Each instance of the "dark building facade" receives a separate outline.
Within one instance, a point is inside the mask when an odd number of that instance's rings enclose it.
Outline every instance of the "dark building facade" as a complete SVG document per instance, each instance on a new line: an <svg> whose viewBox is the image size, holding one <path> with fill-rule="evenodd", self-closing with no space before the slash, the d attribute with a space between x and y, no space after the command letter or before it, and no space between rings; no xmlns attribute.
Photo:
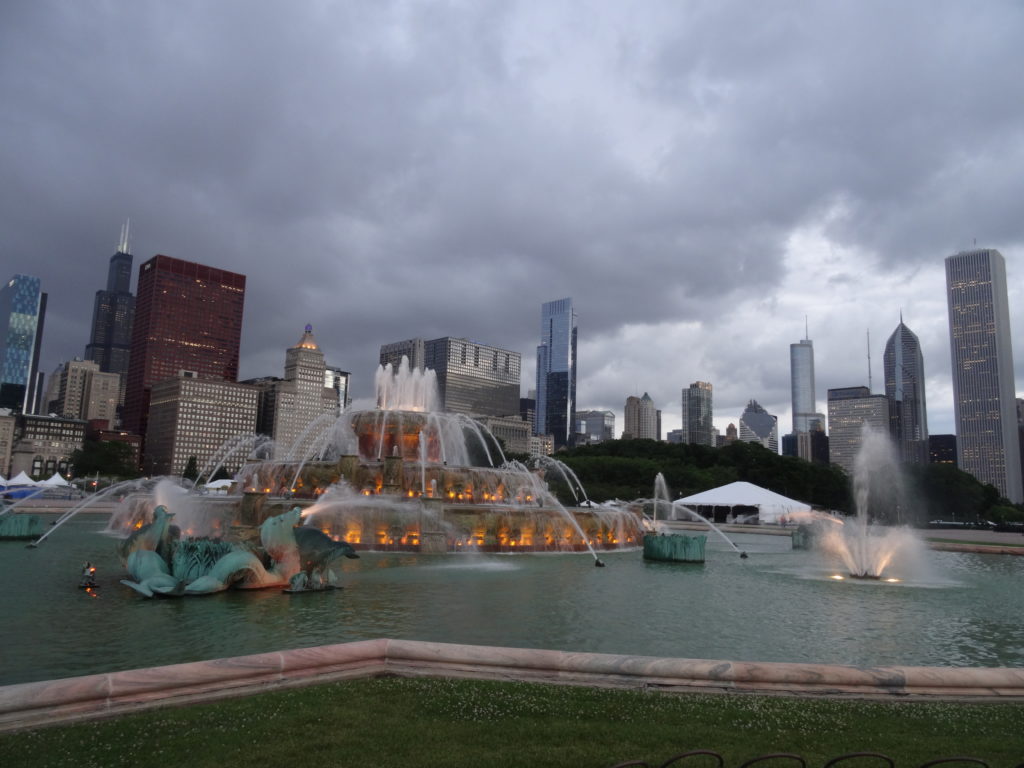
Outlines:
<svg viewBox="0 0 1024 768"><path fill-rule="evenodd" d="M174 378L183 370L193 372L196 378L237 381L246 277L240 274L158 254L140 266L125 398L124 427L128 430L145 436L151 389L155 383Z"/></svg>
<svg viewBox="0 0 1024 768"><path fill-rule="evenodd" d="M925 378L922 352L917 336L904 324L901 317L899 324L887 341L883 356L886 394L890 402L890 430L899 448L901 458L904 462L916 464L928 464L928 436L925 391Z"/></svg>
<svg viewBox="0 0 1024 768"><path fill-rule="evenodd" d="M128 251L127 234L124 230L118 250L110 259L106 288L96 292L90 339L85 350L85 358L98 364L102 373L117 373L120 377L120 390L119 403L123 408L125 395L132 337L132 328L135 309L135 297L130 291L131 274L133 258Z"/></svg>
<svg viewBox="0 0 1024 768"><path fill-rule="evenodd" d="M555 451L571 444L575 427L577 372L577 317L570 297L542 304L541 342L537 349L535 430L538 435L552 434Z"/></svg>
<svg viewBox="0 0 1024 768"><path fill-rule="evenodd" d="M938 435L929 435L928 441L929 463L938 464L957 464L957 440L955 434L942 434Z"/></svg>

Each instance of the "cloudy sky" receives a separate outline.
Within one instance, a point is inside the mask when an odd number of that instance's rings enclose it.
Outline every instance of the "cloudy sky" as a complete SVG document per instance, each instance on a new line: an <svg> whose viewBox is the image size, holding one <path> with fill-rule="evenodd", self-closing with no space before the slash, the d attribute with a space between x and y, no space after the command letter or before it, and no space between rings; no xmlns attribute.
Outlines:
<svg viewBox="0 0 1024 768"><path fill-rule="evenodd" d="M973 245L997 248L1006 256L1018 380L1024 382L1024 291L1024 5L1018 2L657 2L494 1L434 2L7 0L0 5L0 259L3 272L38 275L50 297L42 362L44 371L85 350L93 300L128 216L136 265L160 252L248 275L241 376L281 375L285 351L311 322L330 363L352 371L355 396L370 396L379 345L411 337L463 336L523 354L523 390L532 387L541 302L572 295L579 315L579 407L621 411L627 395L650 392L668 430L680 426L680 389L696 379L713 382L716 423L722 430L755 397L790 430L789 344L803 337L805 315L815 347L819 409L827 388L868 384L868 331L874 389L883 388L881 351L901 316L923 343L931 433L953 432L943 257Z"/></svg>

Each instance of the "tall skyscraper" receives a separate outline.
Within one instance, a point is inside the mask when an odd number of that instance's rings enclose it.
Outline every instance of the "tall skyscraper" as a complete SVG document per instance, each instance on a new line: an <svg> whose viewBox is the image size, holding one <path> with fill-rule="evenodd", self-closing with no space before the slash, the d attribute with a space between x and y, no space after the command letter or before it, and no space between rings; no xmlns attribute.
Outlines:
<svg viewBox="0 0 1024 768"><path fill-rule="evenodd" d="M537 349L536 379L537 383L536 422L535 428L538 435L551 434L556 450L572 443L575 418L577 371L577 317L570 297L545 303L542 305L541 342Z"/></svg>
<svg viewBox="0 0 1024 768"><path fill-rule="evenodd" d="M391 364L396 369L403 357L408 358L410 369L432 369L436 374L440 406L444 411L475 416L505 417L519 415L521 357L519 353L455 337L443 337L432 340L414 339L381 345L379 360L381 365Z"/></svg>
<svg viewBox="0 0 1024 768"><path fill-rule="evenodd" d="M777 417L768 413L756 400L750 400L741 417L739 429L739 440L746 442L757 442L774 453L778 453L779 442Z"/></svg>
<svg viewBox="0 0 1024 768"><path fill-rule="evenodd" d="M46 305L46 294L41 291L40 278L16 274L0 288L0 408L7 408L16 413L34 413L42 393L37 391L40 386L38 368Z"/></svg>
<svg viewBox="0 0 1024 768"><path fill-rule="evenodd" d="M127 380L128 364L132 338L132 327L135 309L135 297L130 293L131 272L133 259L129 249L129 224L122 228L119 245L109 264L106 289L96 292L90 339L85 350L85 359L98 363L100 372L119 374L120 380L119 403L123 406Z"/></svg>
<svg viewBox="0 0 1024 768"><path fill-rule="evenodd" d="M712 385L707 382L698 381L693 383L687 388L682 390L682 420L683 442L693 444L715 446L712 404Z"/></svg>
<svg viewBox="0 0 1024 768"><path fill-rule="evenodd" d="M864 386L828 389L828 423L829 435L828 446L830 463L840 465L848 474L853 475L855 459L862 445L863 430L865 423L873 430L890 433L889 399L883 394L872 394L869 388Z"/></svg>
<svg viewBox="0 0 1024 768"><path fill-rule="evenodd" d="M660 439L658 412L649 394L645 392L642 397L631 396L627 397L624 412L624 426L623 439L647 439L656 440Z"/></svg>
<svg viewBox="0 0 1024 768"><path fill-rule="evenodd" d="M887 341L883 358L886 396L890 399L891 433L896 441L902 460L907 463L928 464L928 436L925 394L925 380L923 358L918 337L902 322L902 315L899 324Z"/></svg>
<svg viewBox="0 0 1024 768"><path fill-rule="evenodd" d="M232 381L237 380L246 277L240 274L158 254L140 266L135 317L133 325L124 414L124 426L130 431L145 435L152 387L158 382L178 377L182 371L192 372L196 378Z"/></svg>
<svg viewBox="0 0 1024 768"><path fill-rule="evenodd" d="M1005 263L1002 255L995 249L979 249L957 253L945 259L954 399L959 467L982 482L991 484L1013 503L1024 501L1017 429L1015 394Z"/></svg>
<svg viewBox="0 0 1024 768"><path fill-rule="evenodd" d="M790 345L792 421L792 433L805 433L811 431L811 420L821 416L816 411L814 358L813 345L809 337Z"/></svg>

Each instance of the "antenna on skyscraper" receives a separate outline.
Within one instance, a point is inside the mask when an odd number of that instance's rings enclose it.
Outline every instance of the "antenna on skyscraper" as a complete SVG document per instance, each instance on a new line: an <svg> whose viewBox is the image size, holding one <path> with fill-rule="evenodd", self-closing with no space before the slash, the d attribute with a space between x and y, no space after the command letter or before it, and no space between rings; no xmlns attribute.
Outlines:
<svg viewBox="0 0 1024 768"><path fill-rule="evenodd" d="M805 315L805 340L809 340L809 334L808 317L809 316Z"/></svg>
<svg viewBox="0 0 1024 768"><path fill-rule="evenodd" d="M872 390L872 377L871 366L870 343L870 331L871 330L867 329L867 352L868 374L868 388L870 393Z"/></svg>
<svg viewBox="0 0 1024 768"><path fill-rule="evenodd" d="M129 246L130 224L130 217L122 227L120 241L118 247L117 252L126 254L130 254Z"/></svg>

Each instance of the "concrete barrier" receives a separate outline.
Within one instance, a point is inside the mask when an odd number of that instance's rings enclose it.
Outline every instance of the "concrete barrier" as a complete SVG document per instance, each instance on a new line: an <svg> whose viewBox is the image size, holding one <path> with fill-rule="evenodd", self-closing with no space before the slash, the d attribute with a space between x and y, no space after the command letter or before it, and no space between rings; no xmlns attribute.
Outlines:
<svg viewBox="0 0 1024 768"><path fill-rule="evenodd" d="M381 675L444 677L522 681L679 692L732 692L854 697L949 698L987 700L1024 700L1024 669L1003 668L863 667L833 665L681 659L463 645L387 639L372 640L6 686L0 688L0 732L118 715L141 709L221 699L281 688Z"/></svg>

